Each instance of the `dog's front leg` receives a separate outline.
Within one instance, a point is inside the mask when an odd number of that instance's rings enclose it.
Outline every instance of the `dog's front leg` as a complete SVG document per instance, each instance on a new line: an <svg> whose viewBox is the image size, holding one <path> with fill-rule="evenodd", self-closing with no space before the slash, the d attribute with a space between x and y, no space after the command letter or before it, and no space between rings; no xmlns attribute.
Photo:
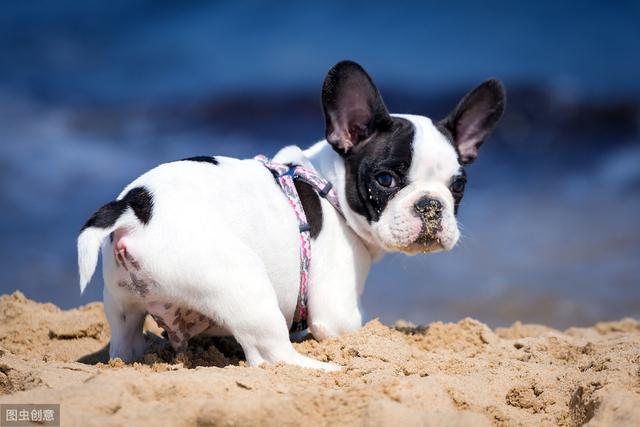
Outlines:
<svg viewBox="0 0 640 427"><path fill-rule="evenodd" d="M312 267L313 276L309 294L309 327L312 334L317 340L321 340L352 332L362 327L362 316L359 306L359 297L371 264L371 257L369 253L356 237L336 215L327 215L325 222L326 229L320 234L312 248L314 255ZM338 240L334 236L341 236Z"/></svg>

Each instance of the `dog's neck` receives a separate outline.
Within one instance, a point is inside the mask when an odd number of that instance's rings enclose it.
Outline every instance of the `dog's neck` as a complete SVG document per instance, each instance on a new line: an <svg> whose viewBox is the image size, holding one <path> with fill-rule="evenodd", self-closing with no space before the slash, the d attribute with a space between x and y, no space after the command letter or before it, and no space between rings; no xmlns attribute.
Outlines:
<svg viewBox="0 0 640 427"><path fill-rule="evenodd" d="M379 258L383 255L384 251L371 233L365 218L357 214L350 209L345 195L345 170L344 161L325 139L302 151L298 146L289 146L282 149L274 156L273 160L280 163L295 163L313 169L325 179L332 183L336 191L347 224L360 238L367 248L374 260Z"/></svg>

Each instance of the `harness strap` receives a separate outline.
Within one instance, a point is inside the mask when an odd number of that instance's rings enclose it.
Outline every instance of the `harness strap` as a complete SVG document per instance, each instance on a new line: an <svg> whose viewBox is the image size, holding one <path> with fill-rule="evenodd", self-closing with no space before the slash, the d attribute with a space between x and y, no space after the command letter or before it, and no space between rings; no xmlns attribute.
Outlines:
<svg viewBox="0 0 640 427"><path fill-rule="evenodd" d="M299 165L289 165L272 162L262 155L257 155L255 159L263 164L273 175L282 190L294 212L298 221L300 236L300 287L297 304L290 332L298 332L307 329L307 303L309 280L309 270L311 258L310 229L303 206L295 186L295 180L299 180L308 184L322 197L329 201L336 210L342 214L337 195L331 183L320 177L317 173Z"/></svg>

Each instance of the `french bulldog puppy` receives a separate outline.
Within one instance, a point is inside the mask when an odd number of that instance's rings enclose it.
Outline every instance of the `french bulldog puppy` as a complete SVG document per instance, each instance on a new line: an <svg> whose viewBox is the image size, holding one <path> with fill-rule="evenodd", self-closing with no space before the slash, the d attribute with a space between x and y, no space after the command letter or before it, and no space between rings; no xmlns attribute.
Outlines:
<svg viewBox="0 0 640 427"><path fill-rule="evenodd" d="M301 355L291 346L289 330L296 310L300 288L300 230L294 211L271 171L259 160L203 156L162 164L132 181L117 198L94 213L84 226L77 241L81 292L93 275L101 248L104 280L104 304L111 331L110 357L132 362L146 351L142 323L149 312L167 332L175 350L184 349L189 338L198 334L233 335L243 349L249 365L282 362L315 369L336 370L340 367ZM310 228L312 257L309 269L307 320L310 332L318 341L354 331L363 325L359 301L371 263L387 252L396 251L411 254L451 250L460 238L456 217L466 184L465 166L475 161L479 148L503 114L506 96L501 82L489 79L466 95L449 116L437 122L420 115L390 114L370 76L356 62L342 61L329 70L322 89L322 104L326 125L325 139L304 150L294 146L283 148L271 161L308 168L333 185L342 213L305 182L295 182Z"/></svg>

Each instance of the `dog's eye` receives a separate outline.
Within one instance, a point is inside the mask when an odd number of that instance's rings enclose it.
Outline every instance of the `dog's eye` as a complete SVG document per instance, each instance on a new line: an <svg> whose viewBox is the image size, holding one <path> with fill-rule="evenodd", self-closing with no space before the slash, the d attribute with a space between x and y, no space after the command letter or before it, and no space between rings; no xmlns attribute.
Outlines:
<svg viewBox="0 0 640 427"><path fill-rule="evenodd" d="M466 181L463 179L458 178L451 184L450 188L453 193L455 193L459 194L463 192L465 188Z"/></svg>
<svg viewBox="0 0 640 427"><path fill-rule="evenodd" d="M395 178L391 174L384 172L379 174L375 176L375 178L378 184L384 187L392 188L396 186L396 182Z"/></svg>

